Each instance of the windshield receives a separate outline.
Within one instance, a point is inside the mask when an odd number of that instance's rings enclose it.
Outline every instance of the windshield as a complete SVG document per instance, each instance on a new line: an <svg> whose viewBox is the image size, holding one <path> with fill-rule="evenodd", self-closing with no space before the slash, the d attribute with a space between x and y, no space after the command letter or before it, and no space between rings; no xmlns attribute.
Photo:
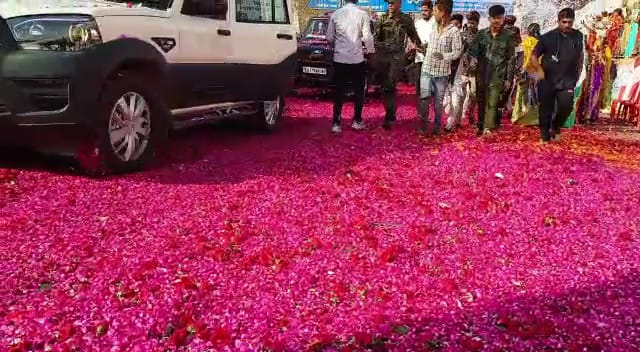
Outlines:
<svg viewBox="0 0 640 352"><path fill-rule="evenodd" d="M136 7L144 7L162 10L166 10L170 8L172 4L173 0L137 0L139 1L133 0L107 0L108 2L125 3L129 3Z"/></svg>
<svg viewBox="0 0 640 352"><path fill-rule="evenodd" d="M307 26L303 33L303 38L308 40L313 39L326 39L326 34L328 23L328 19L310 19Z"/></svg>

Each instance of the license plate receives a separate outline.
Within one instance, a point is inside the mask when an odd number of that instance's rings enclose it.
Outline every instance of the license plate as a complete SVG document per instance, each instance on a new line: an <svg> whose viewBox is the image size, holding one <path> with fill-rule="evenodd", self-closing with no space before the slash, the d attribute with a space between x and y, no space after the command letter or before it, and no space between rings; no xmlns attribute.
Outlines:
<svg viewBox="0 0 640 352"><path fill-rule="evenodd" d="M325 68L309 67L303 66L302 71L303 69L303 73L310 74L323 75L327 75L327 69Z"/></svg>

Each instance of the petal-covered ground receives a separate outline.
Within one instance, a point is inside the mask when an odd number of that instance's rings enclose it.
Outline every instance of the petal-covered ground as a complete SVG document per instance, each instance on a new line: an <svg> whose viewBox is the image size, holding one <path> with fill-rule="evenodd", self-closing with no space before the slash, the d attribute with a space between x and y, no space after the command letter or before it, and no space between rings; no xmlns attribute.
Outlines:
<svg viewBox="0 0 640 352"><path fill-rule="evenodd" d="M383 111L379 102L371 102L364 110L371 129L359 133L349 130L338 136L330 134L330 101L291 97L282 130L270 136L236 128L206 127L173 136L168 154L149 172L95 180L51 167L0 169L0 325L0 350L107 351L162 351L178 349L196 351L355 351L368 349L376 351L639 351L640 342L640 143L609 138L609 134L580 128L567 132L562 143L540 147L535 129L509 127L489 138L477 139L470 130L437 139L421 138L414 131L414 109L407 95L399 112L400 124L390 133L378 128Z"/></svg>

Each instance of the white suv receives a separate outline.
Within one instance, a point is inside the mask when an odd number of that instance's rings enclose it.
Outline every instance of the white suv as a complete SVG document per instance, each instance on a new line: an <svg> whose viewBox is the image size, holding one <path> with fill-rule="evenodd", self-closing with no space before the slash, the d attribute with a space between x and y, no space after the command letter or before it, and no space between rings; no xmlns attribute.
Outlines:
<svg viewBox="0 0 640 352"><path fill-rule="evenodd" d="M255 116L258 123L267 130L275 129L282 115L285 95L291 87L296 66L296 39L290 20L292 15L287 0L175 0L121 1L3 0L0 5L0 144L23 144L60 153L67 153L89 148L100 162L100 171L130 171L142 168L164 142L169 129L189 126L220 118Z"/></svg>

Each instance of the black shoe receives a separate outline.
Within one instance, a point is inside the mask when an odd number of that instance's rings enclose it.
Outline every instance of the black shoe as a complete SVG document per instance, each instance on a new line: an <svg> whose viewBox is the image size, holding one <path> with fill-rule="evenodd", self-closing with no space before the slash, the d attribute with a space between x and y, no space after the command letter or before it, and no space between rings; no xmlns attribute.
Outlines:
<svg viewBox="0 0 640 352"><path fill-rule="evenodd" d="M448 134L448 133L452 133L454 130L453 128L445 127L444 132Z"/></svg>
<svg viewBox="0 0 640 352"><path fill-rule="evenodd" d="M441 135L440 131L438 130L434 130L432 134L433 137L437 137Z"/></svg>

